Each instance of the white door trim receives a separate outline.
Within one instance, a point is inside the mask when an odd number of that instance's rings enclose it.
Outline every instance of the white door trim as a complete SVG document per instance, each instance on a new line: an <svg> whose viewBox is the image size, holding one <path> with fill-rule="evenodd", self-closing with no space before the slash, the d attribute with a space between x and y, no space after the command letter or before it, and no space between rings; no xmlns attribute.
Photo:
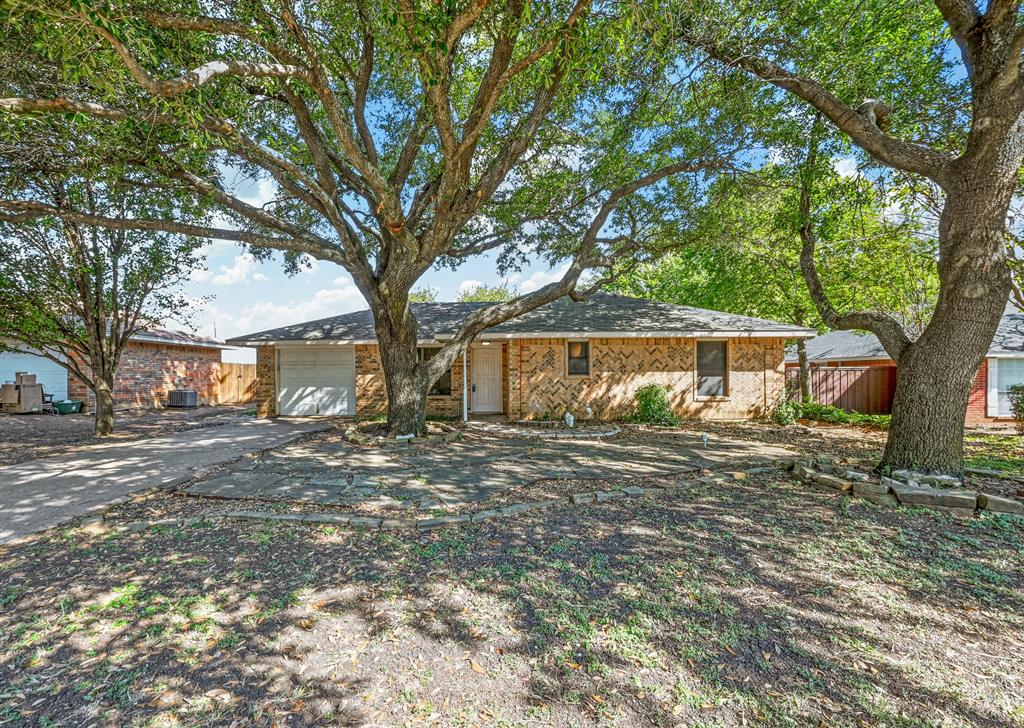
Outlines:
<svg viewBox="0 0 1024 728"><path fill-rule="evenodd" d="M500 346L472 348L472 363L471 367L472 389L472 409L473 413L488 414L500 413L502 409L502 350Z"/></svg>

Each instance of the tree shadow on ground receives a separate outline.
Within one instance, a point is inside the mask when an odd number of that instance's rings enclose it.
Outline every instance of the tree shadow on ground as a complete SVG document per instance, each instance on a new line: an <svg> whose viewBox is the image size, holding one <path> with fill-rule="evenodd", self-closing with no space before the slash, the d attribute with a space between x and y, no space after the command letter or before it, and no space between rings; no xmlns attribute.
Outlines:
<svg viewBox="0 0 1024 728"><path fill-rule="evenodd" d="M972 522L852 504L772 477L724 486L692 483L672 497L545 510L520 520L422 534L345 532L304 526L211 525L101 538L57 531L0 551L0 683L11 687L0 695L0 716L31 725L120 725L173 718L188 723L278 725L539 722L549 725L593 724L854 725L867 724L926 725L952 718L963 725L1009 725L1024 672L1011 653L1024 639L1018 616L1024 609L1021 524L1012 519Z"/></svg>

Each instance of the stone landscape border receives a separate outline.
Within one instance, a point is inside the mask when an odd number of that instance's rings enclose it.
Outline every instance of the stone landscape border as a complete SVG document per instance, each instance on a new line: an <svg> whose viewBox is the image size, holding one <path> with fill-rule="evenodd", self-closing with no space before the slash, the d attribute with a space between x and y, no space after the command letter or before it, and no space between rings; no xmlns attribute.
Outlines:
<svg viewBox="0 0 1024 728"><path fill-rule="evenodd" d="M980 511L1024 516L1024 503L1016 499L959 489L934 488L930 483L960 483L949 476L932 476L904 471L894 471L895 478L883 476L875 483L869 474L842 466L834 466L828 458L817 456L778 459L771 467L756 466L736 471L722 471L717 474L678 478L673 484L664 486L626 486L618 489L593 491L478 510L470 513L422 518L398 518L360 515L355 513L279 513L267 511L244 511L214 512L186 517L136 521L119 524L106 524L104 516L117 506L132 500L145 499L164 491L155 488L118 499L99 508L82 523L84 528L96 534L108 532L118 533L141 532L156 527L177 527L232 520L279 524L286 523L331 526L364 531L405 531L426 532L442 528L517 517L527 513L562 505L581 505L605 502L622 498L640 498L676 494L685 483L723 484L732 481L744 481L751 475L769 472L776 467L790 472L795 479L833 493L861 498L879 505L923 507L972 518ZM920 480L900 481L899 477L917 476Z"/></svg>
<svg viewBox="0 0 1024 728"><path fill-rule="evenodd" d="M945 488L936 486L959 486L962 482L953 476L927 474L904 470L893 471L890 477L882 475L876 483L869 474L852 469L834 466L830 459L819 456L777 460L776 464L785 471L790 471L795 479L830 491L861 498L879 505L895 507L900 506L922 507L971 518L981 511L1024 516L1024 502L1017 499L954 487Z"/></svg>
<svg viewBox="0 0 1024 728"><path fill-rule="evenodd" d="M699 476L677 479L674 484L666 486L626 486L619 489L586 492L559 497L483 509L471 513L415 519L366 516L350 513L278 513L266 511L242 511L216 512L179 518L136 521L106 527L101 517L90 522L90 530L97 533L108 531L115 533L140 532L153 527L187 526L223 520L234 520L273 523L300 523L314 525L326 525L372 531L389 531L402 530L424 532L446 527L480 523L490 520L512 518L531 512L560 505L598 503L623 498L636 498L675 494L683 483L697 482L712 484L746 480L749 475L771 471L770 467L758 466L739 471L730 471L714 476Z"/></svg>

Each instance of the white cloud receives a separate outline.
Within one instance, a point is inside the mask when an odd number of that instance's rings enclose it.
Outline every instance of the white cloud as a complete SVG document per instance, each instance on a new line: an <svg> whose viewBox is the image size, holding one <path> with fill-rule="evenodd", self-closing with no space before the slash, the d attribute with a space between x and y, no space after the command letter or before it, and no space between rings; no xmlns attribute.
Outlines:
<svg viewBox="0 0 1024 728"><path fill-rule="evenodd" d="M232 266L224 265L220 266L218 274L210 278L210 282L215 285L231 285L240 283L244 281L255 271L256 263L253 257L247 253L243 253L235 256Z"/></svg>
<svg viewBox="0 0 1024 728"><path fill-rule="evenodd" d="M243 195L239 197L245 202L256 207L262 207L267 204L275 198L278 192L278 188L277 183L272 179L268 177L259 180L251 194Z"/></svg>
<svg viewBox="0 0 1024 728"><path fill-rule="evenodd" d="M365 308L365 302L357 288L353 284L339 288L321 289L308 299L280 304L267 301L247 306L244 314L236 318L233 322L239 333L245 333L294 324L354 311Z"/></svg>
<svg viewBox="0 0 1024 728"><path fill-rule="evenodd" d="M859 172L857 164L855 160L851 158L846 158L834 157L831 162L833 168L836 173L843 177L851 177L858 176Z"/></svg>
<svg viewBox="0 0 1024 728"><path fill-rule="evenodd" d="M555 282L561 279L568 270L570 265L566 264L558 268L551 269L547 272L541 271L536 271L523 280L521 274L511 277L510 282L512 283L524 293L529 293L538 289L549 283Z"/></svg>
<svg viewBox="0 0 1024 728"><path fill-rule="evenodd" d="M205 303L197 313L198 332L204 335L216 335L222 339L356 311L367 307L361 294L353 284L338 287L321 289L306 299L292 300L282 303L263 301L246 305L235 310L226 310L213 303Z"/></svg>
<svg viewBox="0 0 1024 728"><path fill-rule="evenodd" d="M483 285L482 281L472 279L462 280L457 289L459 294L463 294L476 289Z"/></svg>
<svg viewBox="0 0 1024 728"><path fill-rule="evenodd" d="M786 161L784 149L777 147L772 147L768 149L766 157L767 164L776 165L782 164Z"/></svg>
<svg viewBox="0 0 1024 728"><path fill-rule="evenodd" d="M262 282L270 280L269 277L262 273L257 272L253 274L253 280L255 281Z"/></svg>

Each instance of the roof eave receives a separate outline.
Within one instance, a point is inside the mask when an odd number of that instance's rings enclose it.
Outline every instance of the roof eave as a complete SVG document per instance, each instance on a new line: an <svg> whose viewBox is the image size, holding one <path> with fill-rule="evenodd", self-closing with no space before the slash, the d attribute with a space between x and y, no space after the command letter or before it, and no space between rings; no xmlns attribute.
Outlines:
<svg viewBox="0 0 1024 728"><path fill-rule="evenodd" d="M781 338L785 339L810 338L817 335L817 331L812 329L788 329L786 330L761 330L753 331L731 330L684 330L648 331L547 331L525 332L486 332L477 336L475 340L497 340L559 338ZM243 339L230 339L225 343L232 347L284 346L297 345L373 345L378 343L376 339L341 339L319 338L317 339L277 339L265 340ZM432 338L420 339L418 343L424 344L449 341L454 337L454 333L443 332Z"/></svg>

